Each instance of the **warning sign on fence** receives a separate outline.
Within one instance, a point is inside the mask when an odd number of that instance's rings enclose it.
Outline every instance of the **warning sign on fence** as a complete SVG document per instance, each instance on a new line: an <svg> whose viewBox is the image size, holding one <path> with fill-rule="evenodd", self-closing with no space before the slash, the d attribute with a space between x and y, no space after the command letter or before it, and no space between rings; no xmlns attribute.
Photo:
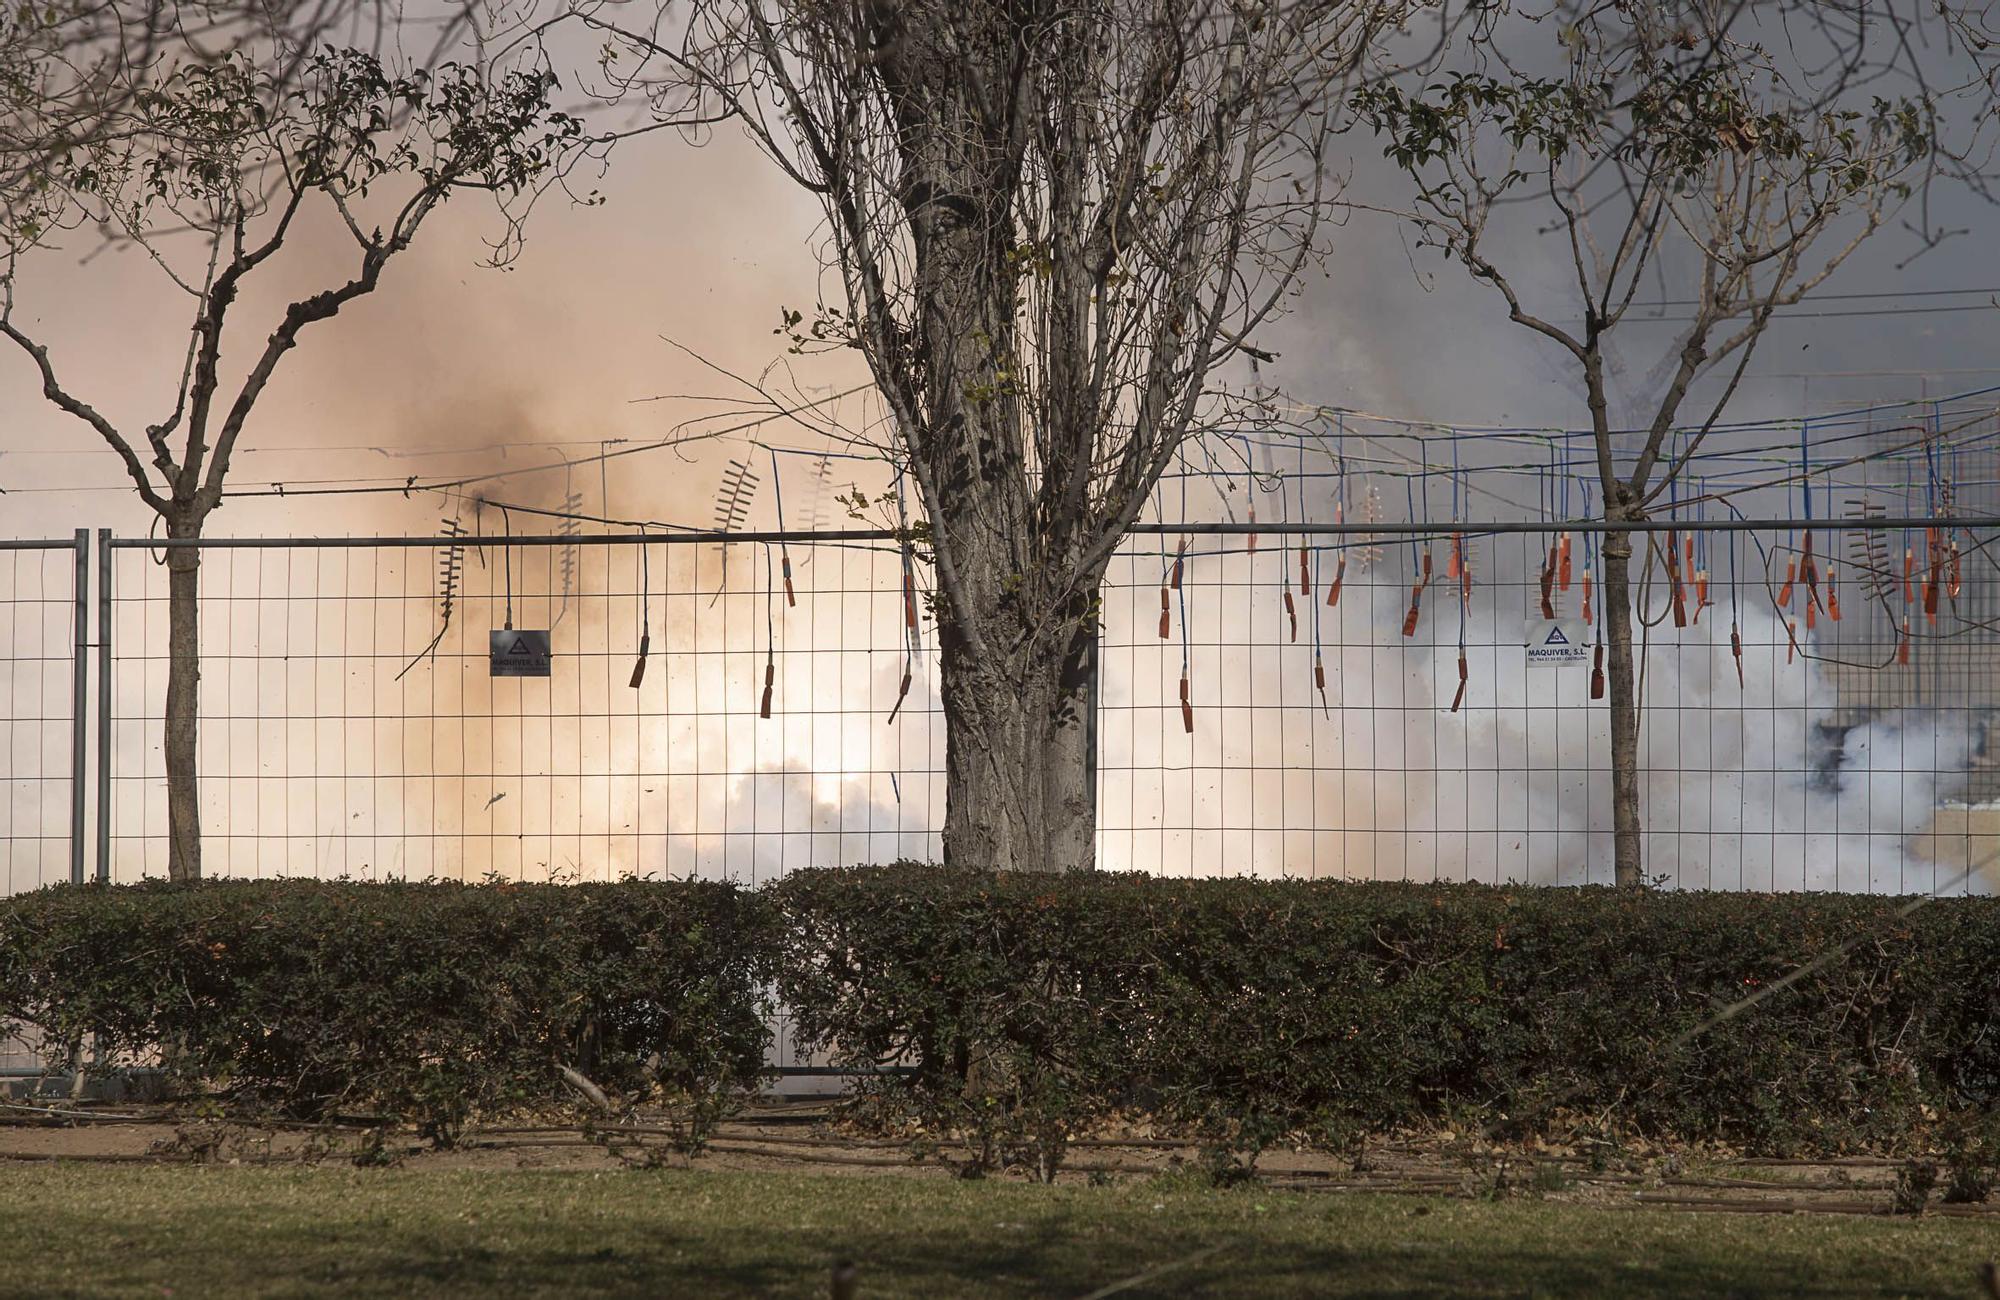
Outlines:
<svg viewBox="0 0 2000 1300"><path fill-rule="evenodd" d="M494 677L551 677L551 662L550 633L545 630L492 630L489 635L489 653L490 675Z"/></svg>
<svg viewBox="0 0 2000 1300"><path fill-rule="evenodd" d="M1561 621L1531 623L1531 635L1527 645L1527 661L1530 666L1543 665L1583 665L1588 662L1589 654L1583 629L1577 625Z"/></svg>

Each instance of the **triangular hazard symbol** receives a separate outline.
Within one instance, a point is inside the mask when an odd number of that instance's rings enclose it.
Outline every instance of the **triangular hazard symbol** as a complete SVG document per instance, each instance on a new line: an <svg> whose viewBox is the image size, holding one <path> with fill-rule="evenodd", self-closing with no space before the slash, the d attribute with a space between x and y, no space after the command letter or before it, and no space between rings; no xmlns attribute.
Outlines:
<svg viewBox="0 0 2000 1300"><path fill-rule="evenodd" d="M526 641L524 637L518 637L507 652L511 656L533 656L535 652Z"/></svg>
<svg viewBox="0 0 2000 1300"><path fill-rule="evenodd" d="M1560 627L1553 627L1545 640L1544 645L1562 645L1566 646L1571 644L1563 633Z"/></svg>

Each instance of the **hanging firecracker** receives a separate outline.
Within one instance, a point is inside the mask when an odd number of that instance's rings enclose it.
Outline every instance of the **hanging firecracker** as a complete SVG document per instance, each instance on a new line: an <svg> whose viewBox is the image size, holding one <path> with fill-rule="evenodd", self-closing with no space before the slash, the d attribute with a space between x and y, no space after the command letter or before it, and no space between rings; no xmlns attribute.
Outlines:
<svg viewBox="0 0 2000 1300"><path fill-rule="evenodd" d="M1419 576L1413 584L1410 604L1403 624L1402 633L1406 638L1415 636L1420 616L1422 595L1429 582L1432 571L1432 553L1427 545L1422 553Z"/></svg>
<svg viewBox="0 0 2000 1300"><path fill-rule="evenodd" d="M1686 595L1679 558L1680 548L1675 533L1669 530L1666 551L1667 575L1670 589L1673 623L1676 629L1688 627Z"/></svg>

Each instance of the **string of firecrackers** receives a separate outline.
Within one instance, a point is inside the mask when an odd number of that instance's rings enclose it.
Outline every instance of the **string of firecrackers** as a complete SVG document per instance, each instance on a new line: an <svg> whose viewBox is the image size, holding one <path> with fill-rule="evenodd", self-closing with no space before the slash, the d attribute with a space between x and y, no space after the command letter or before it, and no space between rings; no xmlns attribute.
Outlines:
<svg viewBox="0 0 2000 1300"><path fill-rule="evenodd" d="M640 578L639 602L640 634L635 663L627 685L634 690L640 689L645 674L650 647L650 548L643 540L639 548ZM642 537L646 535L646 530L642 525L641 530Z"/></svg>
<svg viewBox="0 0 2000 1300"><path fill-rule="evenodd" d="M1458 465L1457 445L1453 444L1451 521L1452 525L1451 544L1446 567L1447 580L1454 582L1458 589L1459 605L1457 656L1457 684L1449 712L1457 714L1464 704L1469 682L1469 664L1467 652L1467 633L1472 579L1470 559L1466 552L1463 524L1464 487Z"/></svg>
<svg viewBox="0 0 2000 1300"><path fill-rule="evenodd" d="M1318 549L1308 547L1305 535L1301 533L1298 546L1298 593L1312 613L1313 682L1321 701L1323 714L1330 711L1326 695L1319 608L1314 602ZM1302 521L1309 517L1303 471L1305 460L1305 445L1301 441L1298 452L1301 475L1297 484L1299 510Z"/></svg>
<svg viewBox="0 0 2000 1300"><path fill-rule="evenodd" d="M908 511L903 491L903 476L899 468L895 484L895 495L901 541L899 549L904 617L905 663L896 699L886 719L886 723L893 724L911 689L916 659L921 649L913 550L909 537Z"/></svg>

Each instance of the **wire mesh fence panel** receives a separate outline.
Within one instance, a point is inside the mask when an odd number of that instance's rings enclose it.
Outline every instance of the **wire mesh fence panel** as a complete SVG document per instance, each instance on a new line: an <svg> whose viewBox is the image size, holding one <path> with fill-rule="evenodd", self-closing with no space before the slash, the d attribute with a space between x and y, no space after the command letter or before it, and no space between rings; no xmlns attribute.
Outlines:
<svg viewBox="0 0 2000 1300"><path fill-rule="evenodd" d="M0 543L0 738L0 897L70 880L79 862L75 776L78 543L69 539ZM0 1026L0 1076L32 1068L38 1059L29 1043L8 1037Z"/></svg>
<svg viewBox="0 0 2000 1300"><path fill-rule="evenodd" d="M218 546L201 551L200 810L205 875L596 880L638 874L762 880L810 864L937 856L944 740L924 634L910 638L901 551L879 544L535 540L512 544ZM166 574L142 548L120 548L115 564L112 878L123 881L167 871L166 764L160 719L171 665Z"/></svg>
<svg viewBox="0 0 2000 1300"><path fill-rule="evenodd" d="M65 541L10 543L0 551L0 652L4 652L4 667L0 667L0 735L4 735L4 807L0 807L0 895L71 879L72 865L75 662L76 545Z"/></svg>
<svg viewBox="0 0 2000 1300"><path fill-rule="evenodd" d="M1602 534L1574 529L1324 531L1286 535L1164 526L1123 549L1106 584L1100 708L1100 859L1105 865L1177 873L1609 884L1614 875ZM1631 564L1644 872L1680 888L1987 892L2000 843L2000 807L1987 731L2000 697L1994 532L1988 527L1902 528L1842 520L1813 527L1703 527L1636 534Z"/></svg>

